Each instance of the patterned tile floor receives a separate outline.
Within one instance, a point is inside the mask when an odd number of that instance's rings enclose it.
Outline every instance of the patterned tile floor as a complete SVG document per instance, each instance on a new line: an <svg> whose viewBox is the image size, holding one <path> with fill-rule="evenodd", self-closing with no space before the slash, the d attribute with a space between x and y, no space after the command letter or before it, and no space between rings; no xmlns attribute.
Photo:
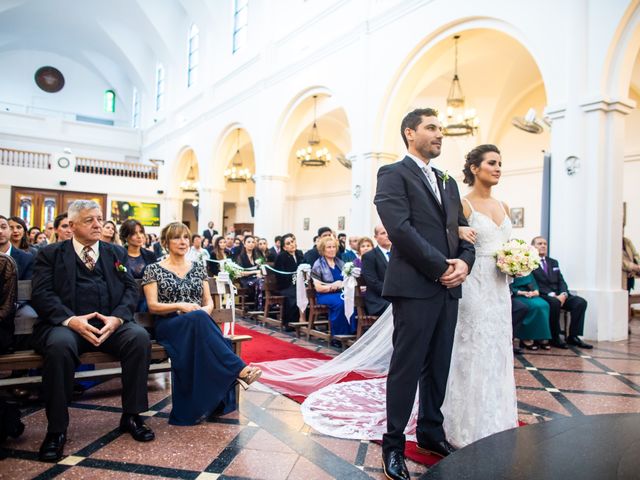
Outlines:
<svg viewBox="0 0 640 480"><path fill-rule="evenodd" d="M44 412L38 404L25 410L26 431L22 437L5 443L4 453L9 457L0 462L0 479L46 478L79 479L83 478L120 479L180 478L189 479L283 479L294 480L384 478L380 465L382 449L373 443L331 438L314 431L304 424L297 404L285 397L251 389L241 393L238 411L211 422L192 427L170 427L167 422L170 405L170 388L166 373L149 377L150 408L148 422L156 432L156 441L142 445L116 431L120 413L119 379L110 380L88 390L72 405L70 428L65 452L68 456L56 465L37 462L37 451L46 427ZM619 342L600 342L590 351L576 349L529 353L517 357L515 373L517 381L520 419L526 423L547 422L560 417L606 413L640 412L640 320L633 320L630 340ZM334 355L334 350L246 322L245 325L315 350ZM413 478L426 471L422 465L408 462Z"/></svg>

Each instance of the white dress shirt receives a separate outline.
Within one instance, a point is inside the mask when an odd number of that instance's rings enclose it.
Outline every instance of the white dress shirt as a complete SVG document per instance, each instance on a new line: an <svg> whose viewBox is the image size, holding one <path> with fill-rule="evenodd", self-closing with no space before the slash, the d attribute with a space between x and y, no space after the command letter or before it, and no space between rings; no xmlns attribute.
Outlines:
<svg viewBox="0 0 640 480"><path fill-rule="evenodd" d="M432 190L436 197L438 201L438 203L442 204L440 192L437 184L436 175L430 163L428 164L421 159L409 153L407 154L417 165L424 173Z"/></svg>

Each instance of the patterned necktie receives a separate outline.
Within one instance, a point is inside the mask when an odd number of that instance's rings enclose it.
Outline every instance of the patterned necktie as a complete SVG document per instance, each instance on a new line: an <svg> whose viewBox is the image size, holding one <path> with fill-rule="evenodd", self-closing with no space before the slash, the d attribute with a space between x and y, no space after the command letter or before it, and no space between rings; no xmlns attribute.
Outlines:
<svg viewBox="0 0 640 480"><path fill-rule="evenodd" d="M82 251L82 258L83 262L87 268L91 271L93 271L95 267L96 264L94 259L92 255L91 256L92 248L89 246L85 246Z"/></svg>
<svg viewBox="0 0 640 480"><path fill-rule="evenodd" d="M440 196L440 192L438 188L436 179L435 174L431 168L427 166L421 168L426 176L433 192L435 195L439 204L441 205L442 201Z"/></svg>

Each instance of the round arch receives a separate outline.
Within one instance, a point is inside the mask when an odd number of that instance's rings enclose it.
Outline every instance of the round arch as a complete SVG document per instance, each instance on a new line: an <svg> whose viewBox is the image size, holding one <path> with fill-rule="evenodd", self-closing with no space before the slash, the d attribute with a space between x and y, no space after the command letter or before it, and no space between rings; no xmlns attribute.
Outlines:
<svg viewBox="0 0 640 480"><path fill-rule="evenodd" d="M375 125L374 141L379 142L373 147L377 151L394 152L398 143L398 126L400 122L416 93L416 86L424 75L426 68L424 64L425 58L436 58L441 59L445 56L449 63L445 63L447 76L451 74L452 58L446 57L451 51L450 39L455 35L461 34L464 39L474 32L485 31L501 34L509 38L523 49L533 61L538 74L542 80L543 87L547 85L545 71L547 70L541 59L543 56L539 54L523 32L513 25L500 19L489 17L474 17L457 20L444 25L434 31L408 53L404 62L392 79L383 97L383 101L379 108ZM544 90L547 98L551 97L554 93Z"/></svg>
<svg viewBox="0 0 640 480"><path fill-rule="evenodd" d="M627 9L609 46L607 57L603 70L602 86L608 97L614 100L627 100L636 58L640 51L640 0L633 0Z"/></svg>

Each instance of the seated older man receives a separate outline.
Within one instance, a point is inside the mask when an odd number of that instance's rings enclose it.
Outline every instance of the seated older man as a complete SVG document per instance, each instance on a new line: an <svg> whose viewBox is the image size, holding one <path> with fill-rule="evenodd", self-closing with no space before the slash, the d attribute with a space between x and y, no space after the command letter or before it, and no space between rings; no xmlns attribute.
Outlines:
<svg viewBox="0 0 640 480"><path fill-rule="evenodd" d="M34 329L34 348L45 357L42 372L42 385L48 423L48 431L39 451L41 461L57 461L62 457L69 420L68 405L72 397L75 369L79 363L79 355L88 351L104 351L120 359L122 366L122 415L119 430L130 433L137 442L154 440L154 433L144 423L139 414L148 409L147 380L151 349L149 336L145 330L134 322L133 317L138 298L138 286L124 267L123 250L100 241L103 219L100 206L95 201L77 200L69 206L68 215L73 238L43 247L37 257L32 282L32 303L40 318Z"/></svg>
<svg viewBox="0 0 640 480"><path fill-rule="evenodd" d="M541 258L541 266L533 272L534 277L538 284L541 298L549 304L550 312L551 345L564 349L568 348L567 344L576 346L585 349L590 349L594 347L584 342L579 338L583 333L585 314L587 306L586 300L579 296L570 294L569 289L560 270L558 261L547 256L548 244L546 239L540 235L532 239L532 244L538 251ZM571 318L569 332L566 332L566 342L560 338L560 314L562 309L570 312Z"/></svg>

